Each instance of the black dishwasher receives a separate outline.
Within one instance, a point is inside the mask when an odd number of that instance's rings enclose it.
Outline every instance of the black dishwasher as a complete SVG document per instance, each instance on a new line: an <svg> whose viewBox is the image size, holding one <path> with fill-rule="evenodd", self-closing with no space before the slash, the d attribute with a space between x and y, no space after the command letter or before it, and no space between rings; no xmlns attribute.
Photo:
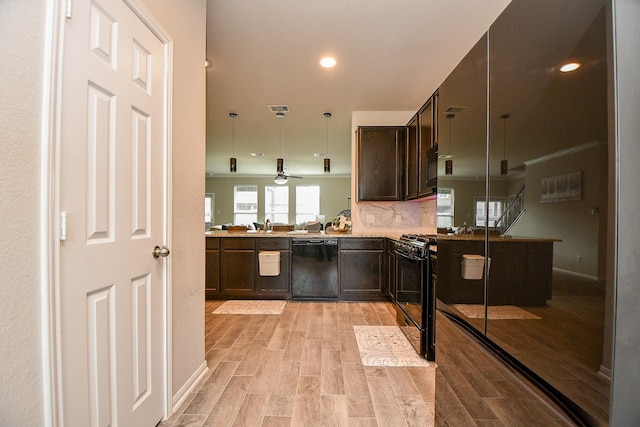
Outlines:
<svg viewBox="0 0 640 427"><path fill-rule="evenodd" d="M299 300L336 300L338 296L338 239L292 239L292 265L291 269L292 279L292 298Z"/></svg>

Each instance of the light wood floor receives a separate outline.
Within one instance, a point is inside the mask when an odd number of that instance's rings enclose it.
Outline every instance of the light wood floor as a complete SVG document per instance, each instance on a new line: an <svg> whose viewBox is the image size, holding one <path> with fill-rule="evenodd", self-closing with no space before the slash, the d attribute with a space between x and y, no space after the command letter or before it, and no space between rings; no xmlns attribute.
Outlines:
<svg viewBox="0 0 640 427"><path fill-rule="evenodd" d="M554 271L554 296L544 307L521 307L542 318L538 320L489 320L488 337L585 410L591 418L591 423L604 426L608 425L610 399L610 382L599 374L602 357L604 321L604 298L601 287L596 281ZM484 329L484 319L465 319L480 331Z"/></svg>
<svg viewBox="0 0 640 427"><path fill-rule="evenodd" d="M368 367L362 365L352 325L396 325L392 304L386 302L362 303L288 302L283 315L212 315L213 310L222 302L207 301L205 305L205 341L206 357L210 372L199 387L170 419L159 425L163 427L240 426L446 426L539 426L569 425L562 416L524 385L505 367L441 314L437 318L437 367Z"/></svg>

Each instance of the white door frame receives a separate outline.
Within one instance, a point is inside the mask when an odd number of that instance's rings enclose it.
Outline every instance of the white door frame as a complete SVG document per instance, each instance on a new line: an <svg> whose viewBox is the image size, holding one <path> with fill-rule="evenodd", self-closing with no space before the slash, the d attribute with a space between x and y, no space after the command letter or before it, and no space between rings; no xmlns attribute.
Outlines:
<svg viewBox="0 0 640 427"><path fill-rule="evenodd" d="M61 375L60 312L60 181L60 154L61 102L64 48L64 32L68 0L53 0L47 2L43 76L41 151L41 168L40 235L41 295L43 395L43 422L46 427L63 426ZM139 0L122 0L163 44L165 56L164 76L166 81L164 107L166 126L164 130L164 150L163 205L165 221L163 227L166 245L170 248L172 243L171 224L172 177L171 172L172 144L172 93L173 71L173 40L146 9ZM172 305L171 256L164 259L163 304L162 347L164 420L173 412L172 367Z"/></svg>

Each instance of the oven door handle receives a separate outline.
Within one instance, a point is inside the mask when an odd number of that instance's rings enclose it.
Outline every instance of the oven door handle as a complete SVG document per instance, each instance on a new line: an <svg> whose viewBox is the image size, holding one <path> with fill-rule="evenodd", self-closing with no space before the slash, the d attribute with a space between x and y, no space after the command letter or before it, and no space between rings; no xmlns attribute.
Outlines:
<svg viewBox="0 0 640 427"><path fill-rule="evenodd" d="M410 256L401 252L396 251L398 250L393 250L394 254L407 260L417 263L418 263L424 260L423 259Z"/></svg>

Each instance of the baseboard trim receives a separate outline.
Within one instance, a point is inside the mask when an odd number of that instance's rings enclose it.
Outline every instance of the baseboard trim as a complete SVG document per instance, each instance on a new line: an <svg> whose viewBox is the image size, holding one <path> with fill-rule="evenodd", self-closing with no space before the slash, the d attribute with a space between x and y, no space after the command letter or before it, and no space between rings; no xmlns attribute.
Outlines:
<svg viewBox="0 0 640 427"><path fill-rule="evenodd" d="M611 381L611 377L612 373L611 369L606 367L602 365L601 364L599 370L597 374L610 383Z"/></svg>
<svg viewBox="0 0 640 427"><path fill-rule="evenodd" d="M590 275L573 271L568 270L555 267L552 269L562 273L575 276L581 278L590 280L597 281L599 280L597 276Z"/></svg>
<svg viewBox="0 0 640 427"><path fill-rule="evenodd" d="M201 380L209 371L206 360L202 364L196 370L187 381L173 397L172 402L172 407L171 414L175 413L178 409L184 402L191 392L198 386Z"/></svg>

